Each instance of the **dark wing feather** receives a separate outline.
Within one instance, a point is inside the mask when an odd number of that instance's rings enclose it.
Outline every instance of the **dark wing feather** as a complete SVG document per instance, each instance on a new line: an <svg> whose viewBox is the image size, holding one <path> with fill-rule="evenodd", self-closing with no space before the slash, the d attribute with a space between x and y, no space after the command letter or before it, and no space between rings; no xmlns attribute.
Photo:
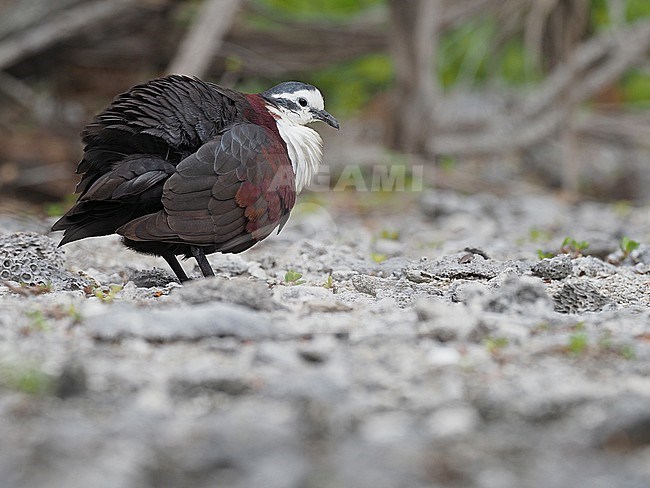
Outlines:
<svg viewBox="0 0 650 488"><path fill-rule="evenodd" d="M87 237L106 235L114 233L117 228L131 220L145 214L157 211L160 207L164 181L177 170L175 166L155 156L138 155L126 158L117 166L97 179L70 210L52 226L52 230L64 230L65 234L59 245Z"/></svg>
<svg viewBox="0 0 650 488"><path fill-rule="evenodd" d="M80 197L80 201L93 200L119 200L126 202L139 199L150 189L154 188L160 182L168 178L175 170L174 165L155 157L144 157L139 155L126 158L117 166L97 179L91 187Z"/></svg>
<svg viewBox="0 0 650 488"><path fill-rule="evenodd" d="M136 154L156 155L176 164L233 123L241 120L241 106L244 101L244 95L194 78L177 75L171 75L136 86L116 97L108 108L94 118L82 133L82 140L85 145L84 156L76 171L83 175L76 192L83 194L89 189L92 183L129 155Z"/></svg>
<svg viewBox="0 0 650 488"><path fill-rule="evenodd" d="M253 124L236 124L215 139L206 143L196 152L179 163L174 174L166 181L162 198L164 208L156 213L138 218L122 226L116 232L134 241L159 241L177 244L188 244L211 247L218 251L229 252L238 252L246 249L267 236L287 219L290 211L295 203L295 183L293 171L283 142L277 134L261 126Z"/></svg>

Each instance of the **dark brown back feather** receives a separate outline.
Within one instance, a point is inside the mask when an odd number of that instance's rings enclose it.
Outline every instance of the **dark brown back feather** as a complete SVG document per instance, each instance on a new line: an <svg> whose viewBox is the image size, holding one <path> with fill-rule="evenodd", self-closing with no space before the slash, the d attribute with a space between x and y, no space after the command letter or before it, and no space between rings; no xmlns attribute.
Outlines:
<svg viewBox="0 0 650 488"><path fill-rule="evenodd" d="M97 178L111 170L115 164L132 154L156 154L175 165L224 129L238 121L242 121L241 108L247 101L241 93L223 88L187 76L171 75L136 86L116 97L108 108L94 118L82 133L82 140L85 145L84 156L76 171L83 175L76 191L83 194Z"/></svg>

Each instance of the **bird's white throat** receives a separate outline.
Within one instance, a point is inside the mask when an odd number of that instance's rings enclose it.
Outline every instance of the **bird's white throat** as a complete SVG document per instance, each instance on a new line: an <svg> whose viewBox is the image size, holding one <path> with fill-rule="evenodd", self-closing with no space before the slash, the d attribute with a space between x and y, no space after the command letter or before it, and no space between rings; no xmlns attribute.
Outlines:
<svg viewBox="0 0 650 488"><path fill-rule="evenodd" d="M273 107L269 107L269 111L277 115L276 121L279 133L286 144L289 156L295 176L295 180L296 192L299 193L305 186L309 185L313 177L317 172L321 162L323 153L322 150L323 143L319 133L308 127L297 124L285 117L283 117L281 112Z"/></svg>

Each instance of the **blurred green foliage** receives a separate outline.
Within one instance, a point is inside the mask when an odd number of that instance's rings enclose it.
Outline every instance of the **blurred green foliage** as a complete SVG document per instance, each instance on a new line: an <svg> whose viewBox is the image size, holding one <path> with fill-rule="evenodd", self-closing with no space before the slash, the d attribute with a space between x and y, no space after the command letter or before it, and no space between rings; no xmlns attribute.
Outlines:
<svg viewBox="0 0 650 488"><path fill-rule="evenodd" d="M476 88L489 84L520 86L538 82L544 77L541 69L532 63L530 54L526 50L521 35L504 39L495 16L485 15L468 21L445 33L440 41L437 63L438 77L443 88L448 89L460 85ZM348 116L356 114L374 98L390 89L394 78L392 62L388 54L378 52L349 61L333 64L325 68L308 74L298 72L294 77L318 86L326 94L328 108L339 116ZM255 15L248 19L256 28L287 28L280 23L284 20L310 22L347 22L366 14L374 9L385 7L386 0L313 0L308 2L300 0L254 0L263 11L273 12L273 16ZM620 80L618 87L623 103L650 107L650 74L645 70L632 70ZM599 32L612 27L610 0L591 0L590 27L591 32ZM625 22L633 22L650 17L650 0L625 0L624 11ZM268 80L249 81L241 88L250 91L258 91L268 87Z"/></svg>
<svg viewBox="0 0 650 488"><path fill-rule="evenodd" d="M50 393L53 389L53 378L47 374L38 367L31 365L26 365L0 364L0 388L5 388L14 391L34 395Z"/></svg>
<svg viewBox="0 0 650 488"><path fill-rule="evenodd" d="M610 13L607 3L608 3L608 0L591 0L590 23L593 29L597 31L602 29L606 27L611 24Z"/></svg>
<svg viewBox="0 0 650 488"><path fill-rule="evenodd" d="M335 65L317 72L311 77L310 82L322 89L328 95L327 103L337 115L344 116L352 115L367 105L373 97L390 88L393 78L393 70L390 58L387 54L378 53L361 57L353 61ZM342 86L346 89L336 89Z"/></svg>
<svg viewBox="0 0 650 488"><path fill-rule="evenodd" d="M621 87L623 100L627 103L647 108L650 108L650 71L632 70L624 76L621 82Z"/></svg>
<svg viewBox="0 0 650 488"><path fill-rule="evenodd" d="M626 3L626 21L630 22L650 17L650 3L646 0L628 0Z"/></svg>
<svg viewBox="0 0 650 488"><path fill-rule="evenodd" d="M312 0L308 1L300 0L255 0L259 5L272 10L287 18L294 20L304 21L345 20L350 17L361 13L370 7L373 7L384 4L384 0Z"/></svg>
<svg viewBox="0 0 650 488"><path fill-rule="evenodd" d="M441 84L445 88L450 88L460 83L469 86L480 86L491 80L497 80L512 85L522 84L538 81L541 77L541 72L530 65L528 61L529 57L520 38L513 38L506 41L499 47L495 48L499 43L499 32L497 22L494 18L487 17L467 22L448 32L442 37L438 58L438 73Z"/></svg>
<svg viewBox="0 0 650 488"><path fill-rule="evenodd" d="M590 20L593 30L598 31L607 29L611 27L614 21L611 17L611 11L609 5L609 0L591 0ZM625 22L633 22L650 17L650 2L647 0L625 0L624 17Z"/></svg>

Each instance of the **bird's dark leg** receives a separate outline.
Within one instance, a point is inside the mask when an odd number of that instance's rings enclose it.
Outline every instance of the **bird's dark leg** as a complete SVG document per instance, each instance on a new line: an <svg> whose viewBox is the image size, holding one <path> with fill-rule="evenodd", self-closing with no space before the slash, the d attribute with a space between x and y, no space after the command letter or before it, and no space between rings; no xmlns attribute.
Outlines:
<svg viewBox="0 0 650 488"><path fill-rule="evenodd" d="M166 261L178 278L181 283L189 281L188 277L175 255L171 254L167 254L162 256Z"/></svg>
<svg viewBox="0 0 650 488"><path fill-rule="evenodd" d="M209 263L202 248L198 246L191 246L191 252L193 256L196 260L201 270L204 277L214 276L214 272Z"/></svg>

